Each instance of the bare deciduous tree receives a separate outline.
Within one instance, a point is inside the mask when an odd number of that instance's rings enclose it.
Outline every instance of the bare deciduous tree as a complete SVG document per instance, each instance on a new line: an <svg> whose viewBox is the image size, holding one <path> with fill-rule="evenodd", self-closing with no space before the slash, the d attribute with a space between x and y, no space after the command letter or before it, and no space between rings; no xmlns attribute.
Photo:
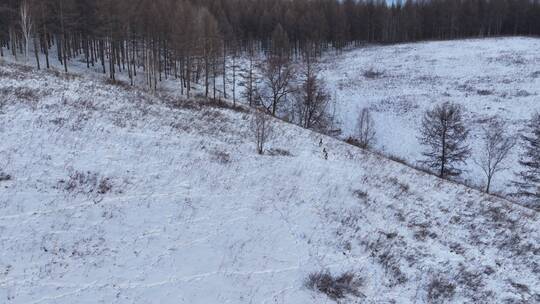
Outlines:
<svg viewBox="0 0 540 304"><path fill-rule="evenodd" d="M319 69L315 57L309 54L305 54L300 71L301 69L301 82L295 93L296 106L295 108L298 115L298 122L303 128L314 129L325 131L329 126L329 116L327 112L327 108L331 98L326 88L323 80L319 78Z"/></svg>
<svg viewBox="0 0 540 304"><path fill-rule="evenodd" d="M466 141L468 137L469 131L464 124L462 114L462 108L456 104L447 102L436 106L434 109L426 111L422 121L419 140L422 145L426 146L426 150L423 154L426 159L422 163L431 169L437 170L439 177L444 178L461 174L461 170L457 168L457 164L464 163L471 153Z"/></svg>
<svg viewBox="0 0 540 304"><path fill-rule="evenodd" d="M262 84L264 87L259 93L259 97L262 105L274 116L276 116L280 105L286 101L289 94L290 94L294 91L291 85L294 79L295 75L294 69L290 63L282 60L281 58L273 56L268 56L262 67Z"/></svg>
<svg viewBox="0 0 540 304"><path fill-rule="evenodd" d="M273 135L273 129L271 124L270 117L263 112L257 111L254 115L251 122L251 130L253 134L256 144L257 152L259 154L264 154L264 148L267 141L271 139Z"/></svg>
<svg viewBox="0 0 540 304"><path fill-rule="evenodd" d="M247 62L240 71L239 75L241 79L240 86L244 87L244 92L243 90L242 97L248 102L249 106L253 106L257 96L257 86L259 82L259 78L256 72L256 63L258 59L253 43L249 43L247 47L246 56Z"/></svg>
<svg viewBox="0 0 540 304"><path fill-rule="evenodd" d="M264 86L259 95L262 105L275 117L280 105L287 100L288 95L294 91L291 85L295 78L295 71L290 59L289 39L286 33L283 29L279 23L272 34L272 49L267 55L266 59L261 68L262 80Z"/></svg>
<svg viewBox="0 0 540 304"><path fill-rule="evenodd" d="M216 95L215 88L217 59L222 48L221 45L222 40L219 34L219 30L217 21L214 16L210 13L208 9L203 7L198 9L197 26L198 35L202 48L202 54L204 65L204 75L205 97L209 97L210 83L210 79L211 73L213 78L214 94L214 100Z"/></svg>
<svg viewBox="0 0 540 304"><path fill-rule="evenodd" d="M487 126L483 127L483 135L482 133L483 144L481 154L475 161L475 162L482 170L486 176L486 186L485 191L489 194L492 180L495 174L506 169L504 163L515 144L515 140L506 134L506 126L504 122L494 117Z"/></svg>
<svg viewBox="0 0 540 304"><path fill-rule="evenodd" d="M29 58L28 57L30 42L32 38L32 32L33 26L31 14L31 9L30 4L28 0L23 0L20 4L20 19L21 28L24 40L25 54L25 59ZM36 52L39 50L35 50Z"/></svg>
<svg viewBox="0 0 540 304"><path fill-rule="evenodd" d="M363 108L358 115L356 129L356 134L358 146L364 149L368 149L373 146L375 142L375 138L376 134L374 123L371 113L368 108Z"/></svg>

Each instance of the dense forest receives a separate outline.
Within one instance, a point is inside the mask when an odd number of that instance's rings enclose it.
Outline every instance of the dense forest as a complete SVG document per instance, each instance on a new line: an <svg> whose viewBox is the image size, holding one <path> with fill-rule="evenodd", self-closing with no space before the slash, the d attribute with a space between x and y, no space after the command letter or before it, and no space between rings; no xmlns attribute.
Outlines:
<svg viewBox="0 0 540 304"><path fill-rule="evenodd" d="M432 0L397 2L389 5L384 1L326 0L86 0L3 0L0 6L0 55L10 52L15 56L34 57L38 68L43 65L49 67L51 58L57 58L67 72L71 59L84 57L87 66L98 66L114 80L117 72L127 72L132 82L138 71L143 70L149 87L155 87L162 77L175 77L181 80L189 96L190 82L204 79L208 93L210 73L214 75L225 68L225 58L243 51L248 54L260 51L281 53L279 57L294 57L308 52L316 56L328 48L338 51L350 45L365 43L391 43L435 39L447 39L509 35L540 35L540 0ZM39 50L42 56L28 50Z"/></svg>

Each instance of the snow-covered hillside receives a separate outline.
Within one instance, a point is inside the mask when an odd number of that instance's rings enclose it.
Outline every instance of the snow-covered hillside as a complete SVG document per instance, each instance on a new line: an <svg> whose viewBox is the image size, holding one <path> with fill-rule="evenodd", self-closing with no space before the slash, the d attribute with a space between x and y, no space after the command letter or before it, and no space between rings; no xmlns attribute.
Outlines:
<svg viewBox="0 0 540 304"><path fill-rule="evenodd" d="M417 136L423 113L435 105L448 101L459 103L465 107L467 120L472 130L470 142L476 157L481 152L480 134L482 125L490 117L496 115L509 123L509 131L517 134L536 110L540 112L540 38L501 38L414 43L388 46L368 46L350 51L338 56L330 56L326 59L324 76L337 96L337 112L346 137L354 131L358 112L363 106L371 109L376 120L377 130L377 149L405 159L412 164L422 158L422 148L418 143ZM478 186L484 184L484 175L472 160L467 163L465 177ZM515 172L508 170L495 178L495 190L505 192L511 190L506 186ZM507 164L518 171L517 157L519 149L515 149Z"/></svg>
<svg viewBox="0 0 540 304"><path fill-rule="evenodd" d="M0 181L0 302L7 303L332 303L329 297L306 287L305 281L312 273L327 271L336 276L349 271L355 274L358 293L340 301L344 303L413 303L436 302L475 303L532 303L540 301L540 220L539 213L434 177L326 137L319 148L320 135L274 120L276 136L269 145L273 152L258 156L249 131L250 112L196 101L184 101L168 96L151 97L138 90L108 84L90 77L38 71L0 62L0 169L11 178ZM329 160L322 158L322 148L329 150Z"/></svg>

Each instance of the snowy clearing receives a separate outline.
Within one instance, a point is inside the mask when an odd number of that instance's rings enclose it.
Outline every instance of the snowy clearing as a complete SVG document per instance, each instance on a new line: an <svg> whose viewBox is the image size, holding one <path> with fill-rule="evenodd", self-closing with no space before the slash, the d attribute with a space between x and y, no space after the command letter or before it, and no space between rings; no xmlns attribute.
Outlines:
<svg viewBox="0 0 540 304"><path fill-rule="evenodd" d="M511 37L413 43L385 46L369 46L349 51L337 56L329 56L325 59L323 76L337 96L337 113L342 125L344 138L353 132L359 110L365 106L374 113L377 130L377 149L405 159L412 164L420 160L423 147L419 145L417 138L423 112L437 104L449 101L461 104L466 110L466 118L472 130L470 142L474 152L473 157L477 157L482 148L479 136L483 124L492 116L497 116L508 122L510 132L517 134L534 112L540 109L540 38ZM471 159L465 167L469 171L464 176L471 184L484 185L485 179L480 169ZM508 170L495 177L495 190L502 192L512 192L507 184L513 177L514 170ZM518 171L517 156L520 149L515 149L508 162L509 167Z"/></svg>
<svg viewBox="0 0 540 304"><path fill-rule="evenodd" d="M325 136L320 148L318 134L275 120L276 136L269 147L290 152L258 156L248 128L251 114L197 101L185 101L169 96L152 97L136 89L110 85L93 77L40 72L4 62L0 64L0 169L11 177L0 182L0 300L10 303L333 303L328 296L305 287L310 274L326 270L336 276L349 271L362 280L357 294L339 300L344 303L416 303L439 302L472 303L532 303L540 301L540 216L534 211L431 176ZM324 160L321 148L329 150L329 160Z"/></svg>

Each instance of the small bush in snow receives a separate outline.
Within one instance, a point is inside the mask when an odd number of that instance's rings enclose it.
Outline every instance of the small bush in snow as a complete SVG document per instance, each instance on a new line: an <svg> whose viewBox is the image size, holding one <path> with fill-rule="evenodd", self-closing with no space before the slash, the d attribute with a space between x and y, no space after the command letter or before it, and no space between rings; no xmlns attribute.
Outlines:
<svg viewBox="0 0 540 304"><path fill-rule="evenodd" d="M477 89L477 94L483 96L485 96L492 95L494 93L490 90L482 89L478 90Z"/></svg>
<svg viewBox="0 0 540 304"><path fill-rule="evenodd" d="M225 101L223 101L219 99L205 99L199 103L202 106L206 106L212 108L223 109L227 109L243 113L247 112L247 110L243 107L239 105L233 104L231 104Z"/></svg>
<svg viewBox="0 0 540 304"><path fill-rule="evenodd" d="M77 192L82 192L87 193L92 192L95 187L97 183L97 176L95 173L87 172L75 171L70 173L69 179L67 181L61 180L60 182L65 184L64 189L68 192L72 193Z"/></svg>
<svg viewBox="0 0 540 304"><path fill-rule="evenodd" d="M458 275L455 277L456 281L459 286L466 287L466 292L471 293L474 297L477 294L481 293L485 286L483 276L481 272L477 270L473 270L467 269L464 264L460 264L459 271Z"/></svg>
<svg viewBox="0 0 540 304"><path fill-rule="evenodd" d="M523 297L526 295L530 295L531 294L530 289L527 285L520 283L512 281L510 281L510 285ZM536 294L536 298L538 299L538 294Z"/></svg>
<svg viewBox="0 0 540 304"><path fill-rule="evenodd" d="M377 263L382 266L389 280L390 286L396 286L404 283L408 281L406 274L401 270L401 262L404 253L403 249L407 248L407 244L402 236L395 232L389 232L379 231L379 237L375 240L365 242L361 242L366 246L367 250Z"/></svg>
<svg viewBox="0 0 540 304"><path fill-rule="evenodd" d="M39 95L39 91L36 89L34 89L26 87L21 87L14 89L13 93L18 99L28 101L33 101L37 100Z"/></svg>
<svg viewBox="0 0 540 304"><path fill-rule="evenodd" d="M390 179L389 177L389 182L397 186L399 189L401 193L405 193L409 192L410 188L411 187L407 184L403 182L402 182L395 177L391 177Z"/></svg>
<svg viewBox="0 0 540 304"><path fill-rule="evenodd" d="M450 301L454 297L456 288L454 284L447 279L439 276L434 276L430 281L427 287L427 297L429 303L446 303Z"/></svg>
<svg viewBox="0 0 540 304"><path fill-rule="evenodd" d="M101 194L105 194L111 191L113 186L109 178L103 178L99 181L98 188L98 193Z"/></svg>
<svg viewBox="0 0 540 304"><path fill-rule="evenodd" d="M212 159L217 162L223 164L229 163L231 159L229 154L225 152L221 151L216 151L212 153Z"/></svg>
<svg viewBox="0 0 540 304"><path fill-rule="evenodd" d="M518 90L516 94L516 97L527 97L532 95L532 94L525 90Z"/></svg>
<svg viewBox="0 0 540 304"><path fill-rule="evenodd" d="M268 155L275 156L292 156L292 153L291 155L290 151L278 148L268 149Z"/></svg>
<svg viewBox="0 0 540 304"><path fill-rule="evenodd" d="M87 194L92 193L105 194L111 191L113 186L109 178L103 177L99 179L98 174L88 171L89 172L74 171L70 173L68 180L60 180L59 182L64 190L72 194L83 193Z"/></svg>
<svg viewBox="0 0 540 304"><path fill-rule="evenodd" d="M366 191L360 190L355 190L353 193L356 197L360 199L365 200L368 198L368 193Z"/></svg>
<svg viewBox="0 0 540 304"><path fill-rule="evenodd" d="M408 281L406 274L401 270L400 263L400 258L397 253L390 250L384 250L376 255L376 260L384 269L389 279L390 286L396 286L404 283Z"/></svg>
<svg viewBox="0 0 540 304"><path fill-rule="evenodd" d="M366 78L370 79L374 79L379 78L383 76L383 72L375 70L374 68L367 69L369 70L364 71L363 76Z"/></svg>
<svg viewBox="0 0 540 304"><path fill-rule="evenodd" d="M119 87L127 90L128 89L132 88L131 87L128 83L120 80L107 78L104 81L104 83L110 85Z"/></svg>
<svg viewBox="0 0 540 304"><path fill-rule="evenodd" d="M359 140L352 136L350 136L344 141L347 143L354 146L360 147L361 145L359 141Z"/></svg>
<svg viewBox="0 0 540 304"><path fill-rule="evenodd" d="M428 227L422 226L418 226L417 230L415 231L413 235L416 240L425 241L427 237L431 237L429 238L435 239L437 238L437 234L434 232L430 231Z"/></svg>
<svg viewBox="0 0 540 304"><path fill-rule="evenodd" d="M11 180L12 177L8 174L4 173L5 172L0 171L0 182L5 181L7 181Z"/></svg>
<svg viewBox="0 0 540 304"><path fill-rule="evenodd" d="M358 277L351 272L347 272L335 277L326 271L319 271L321 272L316 272L309 275L305 283L306 287L312 290L326 294L330 298L334 300L342 299L348 295L358 296L362 295L358 289L363 286L363 279Z"/></svg>
<svg viewBox="0 0 540 304"><path fill-rule="evenodd" d="M403 158L399 156L391 154L384 155L391 160L405 165L409 165L407 161Z"/></svg>

